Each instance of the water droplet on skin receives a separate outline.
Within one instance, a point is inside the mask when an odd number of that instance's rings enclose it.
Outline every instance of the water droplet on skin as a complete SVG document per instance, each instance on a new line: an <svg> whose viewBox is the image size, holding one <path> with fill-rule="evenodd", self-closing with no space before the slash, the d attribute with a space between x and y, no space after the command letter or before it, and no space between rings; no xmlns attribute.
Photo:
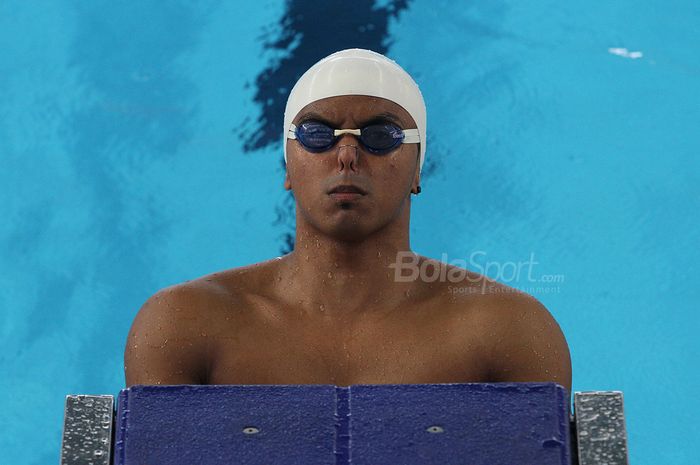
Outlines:
<svg viewBox="0 0 700 465"><path fill-rule="evenodd" d="M331 273L330 270L328 273L328 277L332 279L333 277L332 271Z"/></svg>
<svg viewBox="0 0 700 465"><path fill-rule="evenodd" d="M322 303L319 307L319 309L322 313L323 312L325 311L325 307Z"/></svg>

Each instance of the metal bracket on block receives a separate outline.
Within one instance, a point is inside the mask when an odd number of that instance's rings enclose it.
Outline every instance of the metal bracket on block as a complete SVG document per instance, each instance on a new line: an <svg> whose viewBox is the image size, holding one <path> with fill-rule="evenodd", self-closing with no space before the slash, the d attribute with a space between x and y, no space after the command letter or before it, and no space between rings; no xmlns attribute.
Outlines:
<svg viewBox="0 0 700 465"><path fill-rule="evenodd" d="M623 394L619 391L574 392L574 414L569 416L567 423L571 425L567 430L571 433L570 444L566 444L567 450L562 457L573 465L629 465L627 438L623 406ZM66 398L61 457L60 465L110 465L113 461L120 443L115 441L116 431L115 401L112 395L68 395ZM379 407L375 413L371 403L377 396L370 396L372 389L379 392L387 388L380 386L353 386L356 399L354 407L354 437L361 439L368 427L382 420ZM221 395L230 402L256 401L265 394L260 387L183 386L169 388L184 390L180 394L184 397L192 396L192 390L201 390L210 397L214 395ZM349 450L335 450L337 464L348 460ZM255 414L266 418L265 407L261 406L260 411L253 409L243 409L248 417ZM352 453L358 457L363 451L368 451L361 440L353 444L356 450ZM290 386L285 387L296 395L289 398L295 400L289 408L299 408L298 402L301 397ZM236 388L250 391L246 398L225 393L226 388L234 394ZM126 407L126 397L122 398L127 389L120 394L120 409L125 414L131 409ZM405 390L408 394L420 388L415 386L393 386L398 391ZM551 449L555 445L561 445L561 441L548 440L542 443L542 447ZM399 439L415 447L414 438L407 437ZM385 433L392 425L388 421L379 431ZM145 388L156 392L158 388L167 393L164 386ZM335 400L342 404L348 400L341 396ZM343 438L352 432L340 429ZM363 417L362 403L363 395L366 396ZM324 431L325 426L319 423L317 430ZM344 393L350 388L334 388ZM332 440L332 427L326 435ZM318 403L317 396L312 398L312 402ZM140 433L149 432L147 428L140 430ZM332 391L328 401L333 403ZM152 397L159 392L147 393ZM311 427L305 434L316 430ZM328 412L334 412L333 408L328 407ZM344 412L344 416L349 417L349 412ZM274 442L275 437L266 440ZM128 424L119 426L126 429ZM252 428L244 428L243 433ZM428 429L432 433L438 430ZM393 432L390 437L395 439ZM138 437L131 437L132 441ZM125 421L125 417L119 421Z"/></svg>
<svg viewBox="0 0 700 465"><path fill-rule="evenodd" d="M64 423L61 452L61 465L109 465L111 461L113 436L114 406L114 398L110 395L66 395Z"/></svg>
<svg viewBox="0 0 700 465"><path fill-rule="evenodd" d="M623 404L623 393L619 391L593 391L589 392L574 392L574 404L578 462L579 465L628 465L629 461Z"/></svg>

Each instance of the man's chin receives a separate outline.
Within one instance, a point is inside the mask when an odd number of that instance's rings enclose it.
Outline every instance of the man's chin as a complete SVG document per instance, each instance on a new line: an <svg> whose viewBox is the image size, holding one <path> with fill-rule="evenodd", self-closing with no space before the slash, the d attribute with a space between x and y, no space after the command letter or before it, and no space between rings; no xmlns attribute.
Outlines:
<svg viewBox="0 0 700 465"><path fill-rule="evenodd" d="M369 235L369 229L364 225L359 223L356 219L350 220L345 221L340 221L327 227L324 232L329 236L341 241L356 242L361 241Z"/></svg>

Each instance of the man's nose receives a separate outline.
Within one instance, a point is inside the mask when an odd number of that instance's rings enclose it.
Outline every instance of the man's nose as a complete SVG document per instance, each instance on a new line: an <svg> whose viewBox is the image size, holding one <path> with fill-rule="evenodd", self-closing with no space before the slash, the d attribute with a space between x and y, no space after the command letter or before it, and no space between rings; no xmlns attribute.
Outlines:
<svg viewBox="0 0 700 465"><path fill-rule="evenodd" d="M346 170L357 171L360 152L358 146L358 141L352 134L344 134L337 143L337 153L338 167L339 171Z"/></svg>

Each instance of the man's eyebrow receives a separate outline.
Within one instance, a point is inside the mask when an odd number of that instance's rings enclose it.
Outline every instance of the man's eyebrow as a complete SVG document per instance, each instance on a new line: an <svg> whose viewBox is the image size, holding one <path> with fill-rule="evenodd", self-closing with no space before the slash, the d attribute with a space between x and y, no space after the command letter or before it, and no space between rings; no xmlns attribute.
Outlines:
<svg viewBox="0 0 700 465"><path fill-rule="evenodd" d="M394 113L388 112L383 112L371 117L367 122L366 120L365 124L376 120L383 119L388 119L398 124L403 124L402 120L396 115Z"/></svg>
<svg viewBox="0 0 700 465"><path fill-rule="evenodd" d="M331 123L328 118L318 113L311 111L302 114L299 119L299 122L310 119L319 120L327 123Z"/></svg>

